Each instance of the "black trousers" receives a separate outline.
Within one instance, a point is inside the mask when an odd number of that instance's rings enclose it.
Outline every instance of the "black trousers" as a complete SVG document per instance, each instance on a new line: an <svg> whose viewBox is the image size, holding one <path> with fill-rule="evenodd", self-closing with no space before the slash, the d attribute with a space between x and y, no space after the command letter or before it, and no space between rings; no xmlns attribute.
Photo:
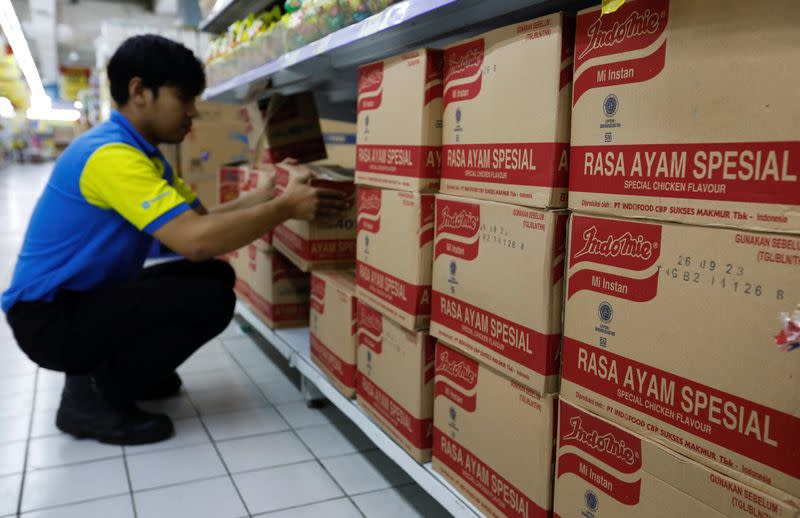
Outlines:
<svg viewBox="0 0 800 518"><path fill-rule="evenodd" d="M29 358L42 367L71 374L91 374L110 399L123 403L131 401L134 388L157 382L175 369L199 348L224 330L232 319L235 303L233 288L235 281L234 271L227 263L217 260L196 263L180 260L145 268L138 279L132 283L105 287L85 292L62 292L51 302L17 302L8 313L7 319L21 348Z"/></svg>

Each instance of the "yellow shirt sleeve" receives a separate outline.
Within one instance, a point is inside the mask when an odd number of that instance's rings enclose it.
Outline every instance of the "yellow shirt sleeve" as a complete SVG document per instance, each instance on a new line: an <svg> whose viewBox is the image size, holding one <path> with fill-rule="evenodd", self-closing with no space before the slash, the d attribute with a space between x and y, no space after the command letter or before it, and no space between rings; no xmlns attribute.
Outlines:
<svg viewBox="0 0 800 518"><path fill-rule="evenodd" d="M190 206L194 207L200 203L200 201L197 194L189 188L183 180L175 174L173 182L173 186L178 193L183 197Z"/></svg>
<svg viewBox="0 0 800 518"><path fill-rule="evenodd" d="M152 234L173 218L190 209L189 203L183 195L163 178L163 170L139 150L127 144L113 143L98 148L87 161L81 174L80 185L81 192L86 200L91 204L101 208L114 210L138 229Z"/></svg>

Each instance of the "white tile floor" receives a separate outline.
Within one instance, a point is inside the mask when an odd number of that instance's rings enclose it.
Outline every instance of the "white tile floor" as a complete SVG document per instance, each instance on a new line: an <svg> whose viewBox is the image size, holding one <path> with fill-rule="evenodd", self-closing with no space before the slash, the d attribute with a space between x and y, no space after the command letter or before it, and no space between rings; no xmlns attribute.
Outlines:
<svg viewBox="0 0 800 518"><path fill-rule="evenodd" d="M447 516L446 512L334 408L308 409L298 388L296 374L279 360L271 361L254 339L243 334L236 323L197 353L179 369L185 385L180 396L145 406L166 412L175 420L177 436L160 444L123 448L75 440L61 433L53 426L63 380L62 374L36 368L17 348L3 317L0 321L0 517L51 518L233 518L265 515L272 518L425 517ZM8 283L29 214L46 178L50 166L12 166L0 170L0 292Z"/></svg>

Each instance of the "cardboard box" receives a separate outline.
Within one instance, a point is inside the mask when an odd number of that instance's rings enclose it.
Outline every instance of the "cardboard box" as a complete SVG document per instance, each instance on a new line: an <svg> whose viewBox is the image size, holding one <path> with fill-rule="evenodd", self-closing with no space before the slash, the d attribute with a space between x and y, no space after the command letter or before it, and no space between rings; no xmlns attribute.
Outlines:
<svg viewBox="0 0 800 518"><path fill-rule="evenodd" d="M319 121L323 139L325 146L327 158L317 162L323 165L331 164L354 170L356 166L356 141L357 125L353 123L329 119L321 118Z"/></svg>
<svg viewBox="0 0 800 518"><path fill-rule="evenodd" d="M663 443L682 454L757 488L768 484L800 497L800 451L796 439L800 434L800 365L788 350L800 337L792 326L800 322L800 314L791 315L800 299L800 237L665 223L649 223L573 214L571 221L562 370L562 394L570 400L644 436Z"/></svg>
<svg viewBox="0 0 800 518"><path fill-rule="evenodd" d="M310 275L300 271L283 256L260 249L257 245L252 244L247 246L247 272L243 283L237 283L237 289L250 304L257 316L271 328L291 327L307 325L309 320L310 282Z"/></svg>
<svg viewBox="0 0 800 518"><path fill-rule="evenodd" d="M565 212L539 210L492 202L436 195L436 232L434 250L431 334L441 340L500 371L505 375L541 393L558 392L558 358L561 332L562 282L567 216Z"/></svg>
<svg viewBox="0 0 800 518"><path fill-rule="evenodd" d="M434 340L425 332L414 332L406 330L363 303L358 302L357 396L359 405L369 415L402 447L418 462L428 462L431 458L432 436L434 359Z"/></svg>
<svg viewBox="0 0 800 518"><path fill-rule="evenodd" d="M338 268L353 268L355 261L356 234L355 227L357 211L356 203L352 198L355 193L352 172L338 168L322 167L314 166L320 177L312 180L311 185L339 190L351 197L352 205L342 217L332 222L289 220L275 228L273 232L273 246L288 258L300 269L304 271ZM289 170L276 165L276 195L279 195L288 183L291 174Z"/></svg>
<svg viewBox="0 0 800 518"><path fill-rule="evenodd" d="M410 191L436 191L439 186L441 161L442 77L442 52L428 49L420 49L361 67L358 88L358 117L356 180L357 184Z"/></svg>
<svg viewBox="0 0 800 518"><path fill-rule="evenodd" d="M796 23L800 16L800 3L790 0L776 0L756 15L746 2L673 0L629 0L618 11L600 17L600 6L579 12L577 26L569 206L575 211L800 234L800 110L796 86L800 81L800 68L786 65L800 61L800 39Z"/></svg>
<svg viewBox="0 0 800 518"><path fill-rule="evenodd" d="M429 328L434 224L434 195L360 187L358 191L357 251L357 292L359 299L410 330Z"/></svg>
<svg viewBox="0 0 800 518"><path fill-rule="evenodd" d="M250 150L256 150L264 133L265 123L265 111L259 106L259 102L255 101L246 104L241 107L241 113L246 125L246 133L248 140L248 146Z"/></svg>
<svg viewBox="0 0 800 518"><path fill-rule="evenodd" d="M322 136L316 103L312 92L303 92L287 96L276 94L271 97L264 116L264 122L261 135L257 137L256 167L279 163L286 158L294 158L303 163L327 158L325 145ZM251 131L250 140L255 138Z"/></svg>
<svg viewBox="0 0 800 518"><path fill-rule="evenodd" d="M179 169L182 177L188 181L206 181L210 175L214 174L224 165L247 162L249 155L245 123L239 107L221 103L205 102L197 102L199 116L193 121L192 129L181 144L180 149Z"/></svg>
<svg viewBox="0 0 800 518"><path fill-rule="evenodd" d="M603 516L618 518L727 517L744 517L784 518L800 516L800 512L796 506L746 485L670 451L659 444L585 411L562 399L560 403L554 509L556 517Z"/></svg>
<svg viewBox="0 0 800 518"><path fill-rule="evenodd" d="M220 168L216 173L212 173L201 175L195 175L185 180L189 188L197 194L201 202L205 208L211 210L223 204L237 199L239 195L240 180L241 176L247 174L246 168L242 168L235 166L225 166Z"/></svg>
<svg viewBox="0 0 800 518"><path fill-rule="evenodd" d="M323 371L334 386L346 397L355 397L356 386L357 311L355 293L355 277L352 271L344 271L313 272L311 276L311 301L310 324L311 357L315 364Z"/></svg>
<svg viewBox="0 0 800 518"><path fill-rule="evenodd" d="M261 169L248 168L244 174L240 174L240 184L239 186L240 196L245 196L251 193L270 188L274 188L275 178L275 170L274 166L267 166ZM263 250L272 250L272 239L273 231L269 231L256 241Z"/></svg>
<svg viewBox="0 0 800 518"><path fill-rule="evenodd" d="M230 252L223 257L231 266L233 268L236 275L236 281L234 290L240 298L245 299L249 289L246 286L249 272L247 257L247 247L244 247Z"/></svg>
<svg viewBox="0 0 800 518"><path fill-rule="evenodd" d="M557 395L543 396L447 346L439 340L436 351L435 378L433 469L439 473L488 517L551 517L553 487L553 454L555 439Z"/></svg>
<svg viewBox="0 0 800 518"><path fill-rule="evenodd" d="M557 12L544 17L494 30L476 38L448 47L445 52L445 68L443 154L441 192L460 196L504 202L533 207L565 207L567 202L568 158L574 19Z"/></svg>

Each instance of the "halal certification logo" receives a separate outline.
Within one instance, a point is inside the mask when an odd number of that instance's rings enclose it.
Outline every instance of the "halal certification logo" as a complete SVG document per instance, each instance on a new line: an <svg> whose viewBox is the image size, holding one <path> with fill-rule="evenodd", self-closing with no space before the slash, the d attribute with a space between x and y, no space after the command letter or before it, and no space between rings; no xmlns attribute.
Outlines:
<svg viewBox="0 0 800 518"><path fill-rule="evenodd" d="M450 430L449 432L451 437L455 437L457 431L459 431L458 426L456 422L457 416L457 412L454 406L450 406L449 411L450 422L449 425Z"/></svg>
<svg viewBox="0 0 800 518"><path fill-rule="evenodd" d="M613 319L613 308L610 303L606 302L602 302L598 307L598 315L601 321L607 324Z"/></svg>
<svg viewBox="0 0 800 518"><path fill-rule="evenodd" d="M593 512L597 511L599 505L599 501L597 495L592 491L590 490L585 493L584 498L585 504L588 509Z"/></svg>
<svg viewBox="0 0 800 518"><path fill-rule="evenodd" d="M450 275L448 281L451 285L455 285L459 284L456 278L457 268L457 264L455 260L452 260L449 265L449 269ZM451 286L451 292L454 293L454 288L455 287Z"/></svg>
<svg viewBox="0 0 800 518"><path fill-rule="evenodd" d="M618 99L616 95L610 93L605 99L603 103L603 111L607 118L611 118L617 113L618 109Z"/></svg>

